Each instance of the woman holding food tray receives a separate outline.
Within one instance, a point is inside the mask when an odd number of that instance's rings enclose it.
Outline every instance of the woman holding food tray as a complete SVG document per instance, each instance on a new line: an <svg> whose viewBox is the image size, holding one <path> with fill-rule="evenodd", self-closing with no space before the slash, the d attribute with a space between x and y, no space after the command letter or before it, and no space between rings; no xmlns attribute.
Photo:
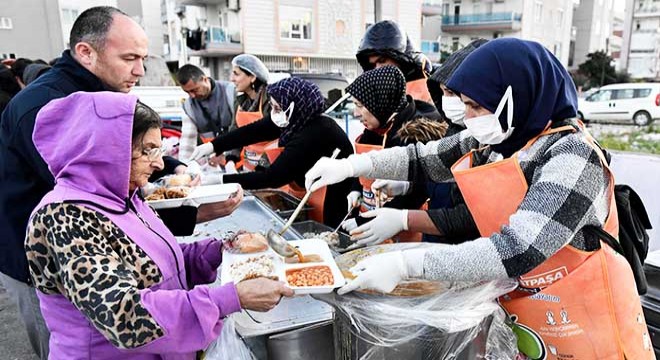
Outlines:
<svg viewBox="0 0 660 360"><path fill-rule="evenodd" d="M36 147L56 179L56 184L35 209L28 225L26 247L31 277L41 302L41 310L51 333L50 359L88 358L91 353L95 359L195 359L195 352L203 349L219 335L225 316L243 309L266 311L274 307L282 296L293 296L293 291L280 282L261 278L214 287L204 285L215 281L221 260L222 243L214 238L181 245L141 197L139 190L155 170L162 168L160 126L160 118L153 110L138 102L135 96L111 92L89 93L80 92L49 103L38 113L33 138ZM53 138L53 131L62 135Z"/></svg>

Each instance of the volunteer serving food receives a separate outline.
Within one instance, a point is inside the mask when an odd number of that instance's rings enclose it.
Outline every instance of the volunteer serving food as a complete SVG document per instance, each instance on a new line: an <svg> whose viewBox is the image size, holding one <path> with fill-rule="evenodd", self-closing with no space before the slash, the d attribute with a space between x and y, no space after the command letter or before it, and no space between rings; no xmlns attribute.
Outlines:
<svg viewBox="0 0 660 360"><path fill-rule="evenodd" d="M281 187L300 198L304 195L304 174L321 156L330 156L336 148L340 149L339 158L344 158L353 153L353 148L345 133L334 120L323 114L325 100L318 86L306 80L292 77L268 86L267 91L272 108L270 116L244 126L224 135L219 136L210 143L198 146L192 156L193 161L214 153L221 153L225 150L244 146L265 141L278 140L266 152L269 159L269 166L250 172L235 174L213 175L205 176L204 181L212 182L239 183L246 189L276 188ZM350 186L350 180L333 185L314 193L309 201L313 208L311 217L330 226L337 226L346 212L346 199Z"/></svg>
<svg viewBox="0 0 660 360"><path fill-rule="evenodd" d="M529 328L538 338L543 350L551 349L562 358L597 359L654 359L653 353L631 269L626 260L586 229L590 226L601 227L615 237L619 231L613 195L614 180L602 153L589 134L576 120L576 92L571 77L554 56L539 43L510 38L490 40L466 58L447 83L448 88L460 95L466 106L465 123L468 130L437 141L357 155L341 160L321 159L306 175L307 187L311 190L354 176L408 180L428 175L434 181L456 180L482 237L461 244L387 253L369 258L353 267L357 277L339 291L343 294L362 287L390 292L402 278L414 277L451 281L479 281L503 278L519 278L518 289L501 298L500 302L514 323ZM400 220L408 227L418 226L414 213L409 212L408 217Z"/></svg>

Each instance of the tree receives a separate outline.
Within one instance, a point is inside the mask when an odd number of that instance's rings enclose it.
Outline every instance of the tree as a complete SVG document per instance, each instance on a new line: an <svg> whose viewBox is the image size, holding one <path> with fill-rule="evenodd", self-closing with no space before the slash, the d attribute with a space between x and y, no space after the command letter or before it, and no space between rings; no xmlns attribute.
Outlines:
<svg viewBox="0 0 660 360"><path fill-rule="evenodd" d="M578 69L579 73L587 77L587 83L589 87L601 86L617 82L617 75L615 69L611 64L613 59L607 55L605 51L596 51L587 55L588 59L583 63L579 65Z"/></svg>

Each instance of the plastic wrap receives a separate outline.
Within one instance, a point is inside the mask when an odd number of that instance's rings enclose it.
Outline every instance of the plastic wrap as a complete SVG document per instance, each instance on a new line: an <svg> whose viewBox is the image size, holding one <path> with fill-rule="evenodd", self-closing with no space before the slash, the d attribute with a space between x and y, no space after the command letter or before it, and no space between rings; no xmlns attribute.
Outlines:
<svg viewBox="0 0 660 360"><path fill-rule="evenodd" d="M335 350L340 352L342 359L382 359L391 358L440 359L510 359L515 358L517 352L515 335L505 322L506 316L494 299L516 288L515 280L505 279L474 284L466 283L449 283L419 280L409 280L402 283L391 294L382 294L373 292L357 291L341 296L334 293L314 296L336 308L335 331ZM345 254L335 260L344 271L361 259L379 253L430 245L417 243L376 246Z"/></svg>
<svg viewBox="0 0 660 360"><path fill-rule="evenodd" d="M254 358L251 352L243 340L235 330L234 320L229 316L223 323L223 327L220 336L214 341L211 344L204 353L203 360L253 360Z"/></svg>

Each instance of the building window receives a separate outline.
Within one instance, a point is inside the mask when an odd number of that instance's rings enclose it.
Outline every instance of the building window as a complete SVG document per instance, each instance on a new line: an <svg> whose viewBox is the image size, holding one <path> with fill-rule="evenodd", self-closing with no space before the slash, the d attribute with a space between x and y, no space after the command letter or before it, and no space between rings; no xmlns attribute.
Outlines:
<svg viewBox="0 0 660 360"><path fill-rule="evenodd" d="M540 23L542 22L543 9L543 5L542 1L536 1L534 7L534 16L535 22Z"/></svg>
<svg viewBox="0 0 660 360"><path fill-rule="evenodd" d="M13 27L12 19L8 17L0 17L0 29L12 29Z"/></svg>
<svg viewBox="0 0 660 360"><path fill-rule="evenodd" d="M561 58L561 49L562 51L561 43L556 43L554 46L553 52L554 54L557 58Z"/></svg>
<svg viewBox="0 0 660 360"><path fill-rule="evenodd" d="M449 15L449 3L443 3L442 8L442 14L445 16Z"/></svg>
<svg viewBox="0 0 660 360"><path fill-rule="evenodd" d="M556 16L556 27L561 28L563 25L563 20L564 10L562 9L557 9Z"/></svg>
<svg viewBox="0 0 660 360"><path fill-rule="evenodd" d="M279 14L280 18L279 22L280 30L280 37L283 39L289 39L312 40L312 9L307 7L283 5L279 7Z"/></svg>
<svg viewBox="0 0 660 360"><path fill-rule="evenodd" d="M344 36L346 32L346 23L342 20L336 20L335 25L335 32L336 36Z"/></svg>
<svg viewBox="0 0 660 360"><path fill-rule="evenodd" d="M68 9L64 8L63 10L62 8L62 20L63 24L68 25L72 25L79 14L77 9Z"/></svg>
<svg viewBox="0 0 660 360"><path fill-rule="evenodd" d="M453 37L452 40L452 51L457 51L459 48L459 38L457 37Z"/></svg>

